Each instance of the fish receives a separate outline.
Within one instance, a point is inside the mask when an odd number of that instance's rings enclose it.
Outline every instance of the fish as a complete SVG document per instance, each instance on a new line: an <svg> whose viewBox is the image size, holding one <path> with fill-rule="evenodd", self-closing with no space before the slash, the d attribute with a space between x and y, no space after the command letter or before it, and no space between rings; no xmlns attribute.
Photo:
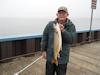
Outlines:
<svg viewBox="0 0 100 75"><path fill-rule="evenodd" d="M54 24L53 23L54 31L54 39L53 43L54 41L53 45L54 49L53 47L54 51L53 49L54 54L53 58L54 56L52 63L56 64L57 66L58 64L58 59L60 56L60 54L59 54L62 49L62 40L61 31L58 23Z"/></svg>

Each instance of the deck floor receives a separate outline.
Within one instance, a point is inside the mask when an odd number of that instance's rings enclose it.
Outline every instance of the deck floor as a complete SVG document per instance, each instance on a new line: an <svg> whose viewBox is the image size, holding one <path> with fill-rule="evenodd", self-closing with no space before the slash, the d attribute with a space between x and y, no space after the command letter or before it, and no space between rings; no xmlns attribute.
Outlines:
<svg viewBox="0 0 100 75"><path fill-rule="evenodd" d="M98 41L93 43L81 45L74 47L71 48L70 55L70 61L68 65L67 75L100 75L100 41ZM15 72L17 72L23 68L28 64L32 62L34 60L40 56L37 55L35 56L25 57L17 58L9 62L5 63L0 63L0 75L14 75ZM44 74L45 70L45 61L44 59L40 59L39 61L34 64L26 70L19 75L46 75Z"/></svg>
<svg viewBox="0 0 100 75"><path fill-rule="evenodd" d="M74 47L71 49L70 58L70 62L68 66L68 75L100 75L100 42L94 42L96 43L87 44L76 47Z"/></svg>

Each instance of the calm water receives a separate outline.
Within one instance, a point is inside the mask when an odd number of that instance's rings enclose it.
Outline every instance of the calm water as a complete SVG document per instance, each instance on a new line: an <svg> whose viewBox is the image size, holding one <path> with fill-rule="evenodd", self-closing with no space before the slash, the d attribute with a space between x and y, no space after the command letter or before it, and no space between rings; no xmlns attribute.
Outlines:
<svg viewBox="0 0 100 75"><path fill-rule="evenodd" d="M42 34L44 28L48 22L49 20L50 22L50 19L42 18L34 18L36 19L30 18L0 18L0 36L9 35L16 35L31 34ZM90 24L90 19L84 19L80 18L82 19L71 19L75 25L76 26L76 30L79 31L85 30L89 30ZM100 29L100 19L93 19L92 29Z"/></svg>

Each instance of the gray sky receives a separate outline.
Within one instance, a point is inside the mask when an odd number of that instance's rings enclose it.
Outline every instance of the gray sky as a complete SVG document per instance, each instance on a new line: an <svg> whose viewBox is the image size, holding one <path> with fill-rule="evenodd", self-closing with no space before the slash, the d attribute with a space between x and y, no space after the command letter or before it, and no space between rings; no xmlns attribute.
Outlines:
<svg viewBox="0 0 100 75"><path fill-rule="evenodd" d="M24 17L39 18L48 17L48 18L52 17L56 17L57 8L60 6L66 6L68 8L70 16L68 17L77 18L90 18L91 12L91 0L0 0L0 17ZM94 17L96 18L100 18L100 0L98 0L97 3L97 8L98 9L94 10Z"/></svg>

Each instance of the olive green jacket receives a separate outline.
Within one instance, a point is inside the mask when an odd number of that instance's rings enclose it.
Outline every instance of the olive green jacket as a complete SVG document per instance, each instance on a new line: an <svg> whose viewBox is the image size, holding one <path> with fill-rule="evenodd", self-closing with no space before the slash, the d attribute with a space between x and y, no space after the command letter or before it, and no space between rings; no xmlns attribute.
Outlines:
<svg viewBox="0 0 100 75"><path fill-rule="evenodd" d="M61 33L62 37L62 51L60 53L60 58L58 59L58 63L61 64L66 64L69 60L69 56L70 44L72 44L76 37L76 30L74 25L69 19L67 20L66 21L64 25L64 27L65 31ZM47 61L51 62L53 58L53 45L54 35L54 31L53 24L55 23L56 24L57 23L57 19L53 21L50 21L46 26L43 32L43 34L41 42L41 49L42 51L46 51L47 55Z"/></svg>

